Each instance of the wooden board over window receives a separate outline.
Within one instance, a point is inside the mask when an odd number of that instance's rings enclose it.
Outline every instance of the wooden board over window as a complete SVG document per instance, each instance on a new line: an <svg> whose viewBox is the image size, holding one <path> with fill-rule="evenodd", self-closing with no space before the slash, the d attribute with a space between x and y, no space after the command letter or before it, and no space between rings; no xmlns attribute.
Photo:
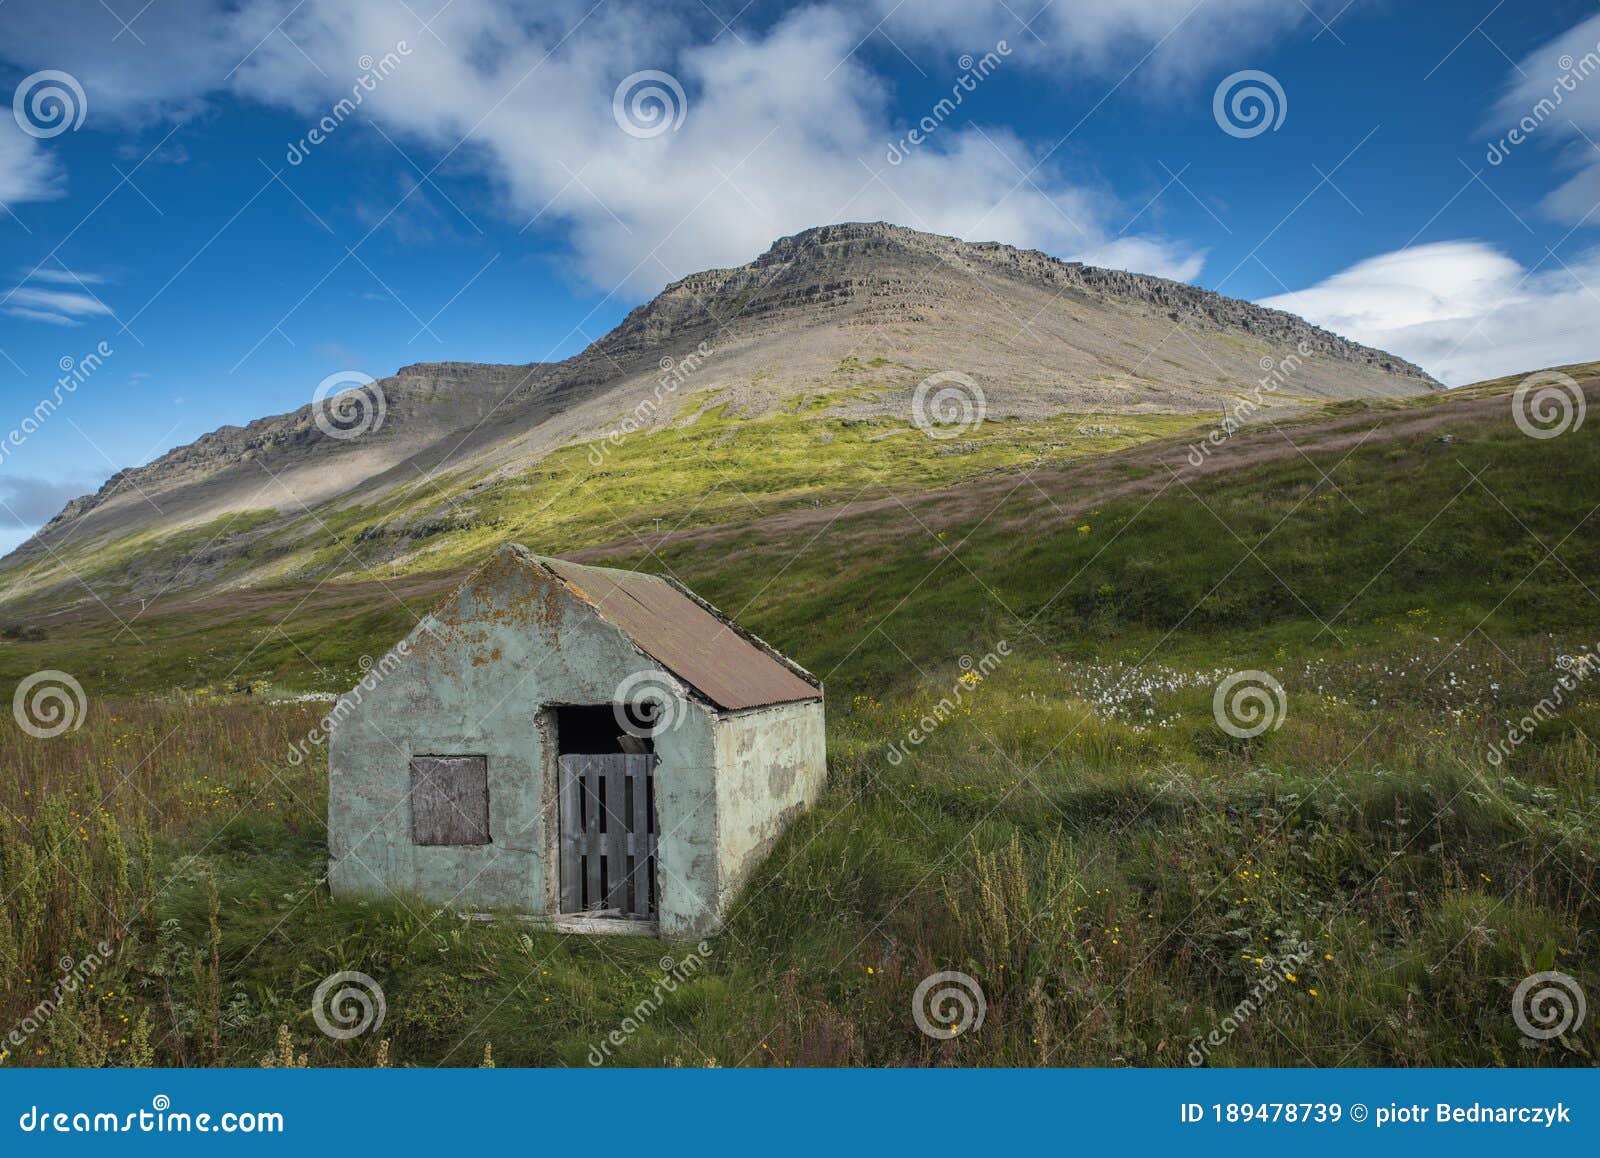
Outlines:
<svg viewBox="0 0 1600 1158"><path fill-rule="evenodd" d="M460 756L415 756L410 760L413 840L417 845L485 845L490 843L488 807L487 758L481 754Z"/></svg>

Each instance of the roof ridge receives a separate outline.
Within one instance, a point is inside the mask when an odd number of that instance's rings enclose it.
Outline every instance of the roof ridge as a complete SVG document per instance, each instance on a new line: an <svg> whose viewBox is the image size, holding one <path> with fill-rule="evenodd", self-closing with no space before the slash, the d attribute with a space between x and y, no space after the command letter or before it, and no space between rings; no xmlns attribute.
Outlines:
<svg viewBox="0 0 1600 1158"><path fill-rule="evenodd" d="M675 577L669 575L658 577L700 606L723 624L725 628L732 631L763 651L821 691L822 681L801 665L712 605Z"/></svg>
<svg viewBox="0 0 1600 1158"><path fill-rule="evenodd" d="M623 633L633 646L718 709L734 711L821 699L823 695L821 680L711 605L674 577L572 562L553 556L537 556L520 545L508 543L500 549L546 573L590 606L602 620ZM598 591L596 580L604 580L608 587Z"/></svg>

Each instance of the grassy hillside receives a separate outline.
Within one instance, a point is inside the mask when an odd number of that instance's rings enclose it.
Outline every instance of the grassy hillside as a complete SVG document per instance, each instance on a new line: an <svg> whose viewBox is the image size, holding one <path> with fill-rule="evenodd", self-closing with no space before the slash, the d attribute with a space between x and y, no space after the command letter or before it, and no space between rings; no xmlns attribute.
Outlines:
<svg viewBox="0 0 1600 1158"><path fill-rule="evenodd" d="M562 447L515 471L417 471L389 487L302 508L241 511L179 530L156 525L105 543L70 534L46 556L0 575L0 591L18 616L37 617L66 601L39 581L72 579L65 598L89 603L88 588L101 599L138 608L142 597L239 582L389 581L397 576L470 566L503 541L518 541L548 553L566 552L660 529L744 522L777 511L844 501L867 488L913 493L998 471L1089 457L1195 426L1194 415L1084 413L1033 420L994 421L934 444L900 418L842 416L851 404L871 406L892 395L882 379L884 360L849 360L814 391L773 413L746 416L704 390L668 400L675 416L666 428ZM615 429L632 431L637 419L619 412ZM927 373L896 365L900 373Z"/></svg>
<svg viewBox="0 0 1600 1158"><path fill-rule="evenodd" d="M650 495L638 495L625 533L590 559L671 573L848 693L911 683L916 668L1005 637L1018 647L1134 662L1155 647L1162 656L1243 660L1284 649L1328 649L1478 630L1489 635L1587 631L1600 610L1590 592L1600 553L1588 514L1600 498L1600 445L1592 424L1550 441L1529 439L1512 424L1506 389L1478 388L1494 405L1470 409L1462 397L1334 406L1277 432L1253 431L1216 454L1228 471L1199 477L1183 472L1185 433L1170 454L1117 460L1081 491L1073 475L1012 469L966 478L928 503L900 493L859 514L820 510L810 522L774 533L762 518L716 528L716 536L655 537ZM70 669L90 688L107 694L270 685L289 691L344 691L358 678L357 658L386 651L462 572L396 574L367 582L288 586L117 609L119 620L96 608L33 643L13 642L0 649L0 678L13 681L44 665ZM634 436L626 478L654 464L688 488L706 461L683 450L684 431ZM1276 445L1331 417L1348 419L1354 431L1337 450L1265 459L1259 449ZM1421 432L1394 438L1382 423L1412 413L1429 417ZM558 553L558 541L542 534L514 537L538 551ZM876 499L885 492L867 482L845 493ZM1112 498L1121 479L1143 488L1125 499ZM450 560L476 562L482 551Z"/></svg>
<svg viewBox="0 0 1600 1158"><path fill-rule="evenodd" d="M1251 454L1267 431L1222 447L1252 466L1174 479L1141 460L1097 492L1009 476L995 489L869 509L787 538L764 524L669 539L656 556L611 558L672 571L829 680L830 788L753 879L703 963L605 1059L620 1064L1593 1064L1600 1030L1528 1043L1511 1018L1511 989L1533 971L1559 969L1600 994L1600 788L1596 784L1600 694L1584 655L1600 640L1594 512L1600 505L1600 438L1592 425L1543 441L1518 433L1507 404L1445 411L1425 430L1274 458ZM326 707L269 700L274 690L346 686L444 582L412 577L386 599L295 589L139 619L143 647L98 623L0 651L8 681L47 665L77 672L91 697L83 729L40 743L5 723L0 739L7 927L0 929L8 1019L21 1022L61 967L103 937L117 941L116 956L5 1062L253 1064L287 1046L316 1064L476 1064L489 1043L499 1064L582 1064L693 947L471 923L400 897L386 905L333 903L322 884L324 770L285 756ZM384 986L388 1016L379 1032L341 1043L319 1033L309 1011L317 982L339 969L362 969ZM911 1015L917 982L940 969L970 973L988 1003L983 1027L948 1041L923 1034ZM1279 726L1243 739L1218 726L1213 690L1238 668L1267 672L1285 688ZM1507 732L1552 696L1524 740Z"/></svg>

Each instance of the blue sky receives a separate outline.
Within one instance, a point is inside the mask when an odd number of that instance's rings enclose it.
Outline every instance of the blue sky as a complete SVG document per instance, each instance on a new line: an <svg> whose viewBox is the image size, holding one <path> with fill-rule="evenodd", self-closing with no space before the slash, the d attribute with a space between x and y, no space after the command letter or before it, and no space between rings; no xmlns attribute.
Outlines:
<svg viewBox="0 0 1600 1158"><path fill-rule="evenodd" d="M827 221L877 219L1169 276L1288 309L1411 358L1452 384L1600 355L1600 61L1600 4L1306 0L1054 0L873 0L795 5L758 1L488 3L484 0L262 0L241 10L210 0L11 0L0 7L0 88L16 97L0 134L0 427L13 428L56 391L62 360L112 350L62 404L0 456L0 549L9 549L70 496L219 426L300 407L326 375L350 368L380 377L414 361L543 361L575 353L674 277L752 259L776 237ZM625 79L649 69L672 108L664 125L615 102ZM1271 127L1230 117L1227 98L1245 85L1266 94Z"/></svg>

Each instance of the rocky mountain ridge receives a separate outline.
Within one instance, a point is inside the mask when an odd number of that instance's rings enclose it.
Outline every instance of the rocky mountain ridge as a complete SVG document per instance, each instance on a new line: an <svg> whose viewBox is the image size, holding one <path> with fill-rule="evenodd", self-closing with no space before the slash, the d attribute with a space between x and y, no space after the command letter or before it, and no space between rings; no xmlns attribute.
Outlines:
<svg viewBox="0 0 1600 1158"><path fill-rule="evenodd" d="M714 411L743 424L783 415L872 426L878 439L914 428L917 384L938 373L971 384L991 421L1035 423L1065 414L1139 416L1143 420L1206 420L1229 402L1256 391L1270 369L1276 404L1294 408L1347 398L1404 396L1439 388L1420 368L1282 313L1164 279L1093 267L995 243L968 243L880 222L821 226L781 239L744 267L702 271L677 280L583 350L562 362L494 365L455 362L411 364L370 386L359 436L332 431L311 406L217 430L111 479L95 494L74 500L30 541L0 563L0 603L73 586L92 560L112 558L137 590L222 581L241 557L253 560L234 582L262 582L295 567L291 524L318 538L339 512L405 500L405 514L386 514L351 541L394 562L417 540L469 525L485 488L525 485L552 452L626 428L658 432ZM201 563L164 560L159 546L175 532L218 527ZM926 456L943 458L972 449L967 443L927 445ZM244 511L249 532L228 531Z"/></svg>
<svg viewBox="0 0 1600 1158"><path fill-rule="evenodd" d="M862 298L887 303L914 287L883 276L850 277L850 266L875 267L886 256L913 251L952 265L977 265L1039 285L1075 290L1150 306L1173 320L1219 331L1239 331L1291 346L1303 344L1312 352L1439 386L1423 369L1393 354L1356 343L1287 313L1165 278L1093 266L995 242L973 243L881 222L820 226L780 239L754 261L740 267L702 271L667 285L657 297L635 309L597 348L626 350L670 340L682 330L705 325L711 301L732 302L740 318L753 319L790 310L838 307ZM786 279L786 275L801 269L810 275ZM904 302L894 302L889 308L904 308Z"/></svg>

